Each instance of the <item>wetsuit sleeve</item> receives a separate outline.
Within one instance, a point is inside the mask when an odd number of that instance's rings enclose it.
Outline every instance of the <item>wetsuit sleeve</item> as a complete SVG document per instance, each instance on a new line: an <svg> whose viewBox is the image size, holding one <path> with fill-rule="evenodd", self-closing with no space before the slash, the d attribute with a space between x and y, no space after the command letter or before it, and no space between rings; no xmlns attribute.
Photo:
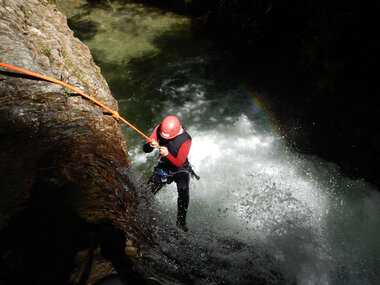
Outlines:
<svg viewBox="0 0 380 285"><path fill-rule="evenodd" d="M171 163L177 167L182 167L189 153L191 145L191 139L187 139L182 145L178 151L177 156L178 157L174 157L173 155L169 153L166 157Z"/></svg>
<svg viewBox="0 0 380 285"><path fill-rule="evenodd" d="M149 140L147 140L144 145L143 148L144 152L147 153L152 152L153 149L155 149L151 147L149 143ZM150 139L153 139L157 141L158 140L157 137L157 130L159 126L160 125L156 126L152 134L150 135Z"/></svg>

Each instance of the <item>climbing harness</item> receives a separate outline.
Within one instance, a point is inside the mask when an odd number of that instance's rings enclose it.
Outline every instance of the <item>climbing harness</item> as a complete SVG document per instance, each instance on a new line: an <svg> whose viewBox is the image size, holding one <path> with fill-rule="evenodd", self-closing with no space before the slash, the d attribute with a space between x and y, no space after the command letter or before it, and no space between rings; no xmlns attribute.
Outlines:
<svg viewBox="0 0 380 285"><path fill-rule="evenodd" d="M161 178L161 182L163 183L167 182L167 178L169 174L162 169L161 168L160 174Z"/></svg>
<svg viewBox="0 0 380 285"><path fill-rule="evenodd" d="M26 70L17 67L4 63L0 62L0 66L34 77L42 79L53 83L58 84L71 90L79 94L85 98L93 102L104 109L111 113L113 117L117 120L120 120L130 127L149 141L151 141L151 139L146 135L126 120L122 117L121 117L117 111L112 110L103 104L92 97L69 85L63 82L49 77L43 76L43 75Z"/></svg>
<svg viewBox="0 0 380 285"><path fill-rule="evenodd" d="M188 173L191 177L191 178L195 177L198 181L200 178L194 171L191 165L189 164L186 168L178 171L171 171L169 170L167 171L160 168L159 169L155 168L153 172L160 177L162 183L164 183L168 182L168 178L170 178L179 173Z"/></svg>

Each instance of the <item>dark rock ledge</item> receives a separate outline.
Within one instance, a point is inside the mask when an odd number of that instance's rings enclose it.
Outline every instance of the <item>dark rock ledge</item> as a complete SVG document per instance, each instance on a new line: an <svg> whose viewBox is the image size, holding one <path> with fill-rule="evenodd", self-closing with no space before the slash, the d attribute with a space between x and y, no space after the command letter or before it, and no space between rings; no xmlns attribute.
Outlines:
<svg viewBox="0 0 380 285"><path fill-rule="evenodd" d="M0 68L0 284L91 284L111 274L121 274L130 284L147 282L142 273L150 270L144 265L144 249L155 246L138 219L135 211L145 203L150 203L144 195L144 189L131 169L125 141L119 124L114 118L92 103L60 86ZM67 25L65 17L52 5L42 0L0 0L0 61L58 79L76 87L102 102L112 109L117 111L117 104L93 60L87 47L75 37Z"/></svg>

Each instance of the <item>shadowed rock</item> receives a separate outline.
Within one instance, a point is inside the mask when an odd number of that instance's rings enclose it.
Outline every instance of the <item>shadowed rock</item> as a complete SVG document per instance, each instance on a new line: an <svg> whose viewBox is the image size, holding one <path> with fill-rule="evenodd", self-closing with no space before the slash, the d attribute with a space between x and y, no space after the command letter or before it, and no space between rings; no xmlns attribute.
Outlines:
<svg viewBox="0 0 380 285"><path fill-rule="evenodd" d="M118 122L100 108L76 94L72 94L60 86L0 68L0 186L0 284L91 284L114 273L130 283L147 281L141 277L143 253L142 249L153 245L136 216L136 211L146 200L142 195L144 188L139 183L139 178L131 169L125 141ZM87 47L74 37L72 31L67 27L66 19L54 6L41 1L25 1L1 0L0 11L0 61L9 64L64 81L101 101L113 110L117 110L117 104L93 60Z"/></svg>

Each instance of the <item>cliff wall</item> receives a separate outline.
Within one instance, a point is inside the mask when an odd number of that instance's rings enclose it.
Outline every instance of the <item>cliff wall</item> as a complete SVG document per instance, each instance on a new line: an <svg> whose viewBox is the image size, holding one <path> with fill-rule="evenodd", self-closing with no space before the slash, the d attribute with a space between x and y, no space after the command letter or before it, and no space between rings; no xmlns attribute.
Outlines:
<svg viewBox="0 0 380 285"><path fill-rule="evenodd" d="M125 279L142 281L138 267L141 261L138 249L151 243L140 228L135 212L142 200L140 196L144 188L139 185L138 178L131 169L125 141L119 123L109 114L104 113L100 107L60 86L0 68L0 280L0 284L91 284L111 274L121 274ZM54 6L43 0L0 0L0 61L63 81L92 96L112 109L117 111L117 104L100 72L100 68L95 65L87 47L75 37L67 25L65 17Z"/></svg>

